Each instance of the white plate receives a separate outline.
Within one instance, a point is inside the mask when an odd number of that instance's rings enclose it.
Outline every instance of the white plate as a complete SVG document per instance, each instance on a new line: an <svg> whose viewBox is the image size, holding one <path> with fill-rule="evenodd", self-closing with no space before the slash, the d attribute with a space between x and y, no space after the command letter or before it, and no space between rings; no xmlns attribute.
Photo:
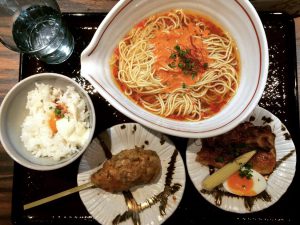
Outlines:
<svg viewBox="0 0 300 225"><path fill-rule="evenodd" d="M183 161L181 155L176 149L174 145L167 137L160 133L147 129L136 123L128 123L115 126L100 134L102 140L109 145L113 155L125 149L131 149L137 146L156 151L158 153L162 166L162 170L160 178L154 183L147 185L134 188L130 190L137 203L144 203L148 199L160 193L164 190L167 171L172 156L175 150L178 152L175 163L175 167L172 181L170 186L177 184L181 185L178 191L168 197L168 202L165 210L166 214L161 216L159 209L159 203L157 203L139 213L141 224L149 224L153 225L163 223L176 209L181 200L185 186L185 170ZM114 194L105 191L99 188L90 188L79 193L81 199L89 213L101 224L111 224L116 217L128 210L124 197L122 193ZM98 170L106 159L104 151L99 140L96 136L84 154L80 162L77 179L78 185L89 182L91 174ZM128 219L123 224L133 224L132 219Z"/></svg>
<svg viewBox="0 0 300 225"><path fill-rule="evenodd" d="M276 159L277 163L286 156L290 155L287 159L282 162L273 172L268 178L266 191L271 197L271 201L264 201L260 199L255 201L251 211L246 208L244 204L244 198L235 198L223 196L221 205L217 205L214 197L210 194L205 194L201 192L203 179L210 174L208 167L203 165L196 161L196 156L202 145L201 139L189 139L186 155L186 160L188 173L195 187L204 198L211 203L224 210L237 213L246 213L258 211L265 209L277 202L280 198L287 190L293 179L296 168L296 153L294 144L287 129L284 125L278 118L268 111L262 108L257 106L250 116L247 117L246 121L250 121L257 126L270 125L273 133L276 135L275 141L276 155ZM271 120L267 122L265 118L270 118Z"/></svg>

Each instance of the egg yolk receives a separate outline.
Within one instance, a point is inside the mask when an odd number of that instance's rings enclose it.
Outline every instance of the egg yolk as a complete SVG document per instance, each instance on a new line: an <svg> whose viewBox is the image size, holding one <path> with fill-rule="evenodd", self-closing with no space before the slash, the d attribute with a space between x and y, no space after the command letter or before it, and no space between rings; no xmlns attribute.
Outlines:
<svg viewBox="0 0 300 225"><path fill-rule="evenodd" d="M58 131L57 130L56 124L57 118L54 113L51 113L51 115L49 121L49 126L53 134L54 134Z"/></svg>
<svg viewBox="0 0 300 225"><path fill-rule="evenodd" d="M52 113L51 113L49 121L49 126L52 132L52 134L58 133L57 132L56 121L62 118L63 118L64 114L67 113L67 107L63 104L58 104Z"/></svg>
<svg viewBox="0 0 300 225"><path fill-rule="evenodd" d="M233 193L242 196L252 196L256 195L256 193L253 189L254 183L252 178L248 179L245 177L241 177L239 174L239 172L237 172L228 178L227 182L228 186Z"/></svg>

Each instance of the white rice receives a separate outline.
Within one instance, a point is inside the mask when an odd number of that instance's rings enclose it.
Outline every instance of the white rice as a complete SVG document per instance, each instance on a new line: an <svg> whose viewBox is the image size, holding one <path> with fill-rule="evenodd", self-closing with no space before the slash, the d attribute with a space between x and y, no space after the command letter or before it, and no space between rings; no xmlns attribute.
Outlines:
<svg viewBox="0 0 300 225"><path fill-rule="evenodd" d="M29 113L21 126L21 137L26 149L36 157L49 157L58 160L78 152L86 142L90 133L90 129L89 119L90 113L87 109L86 103L80 95L76 92L74 87L68 86L65 92L52 86L41 83L35 83L36 88L28 93L26 107L29 111ZM66 106L67 110L63 117L56 121L57 132L54 134L49 125L49 121L58 103Z"/></svg>

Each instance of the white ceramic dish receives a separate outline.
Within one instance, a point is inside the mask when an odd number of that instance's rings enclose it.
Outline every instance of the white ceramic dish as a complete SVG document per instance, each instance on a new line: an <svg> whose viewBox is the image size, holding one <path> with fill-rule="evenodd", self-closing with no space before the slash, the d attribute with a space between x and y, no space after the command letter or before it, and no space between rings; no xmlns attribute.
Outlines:
<svg viewBox="0 0 300 225"><path fill-rule="evenodd" d="M292 183L296 168L296 155L295 146L288 131L284 125L279 119L268 111L260 107L256 107L254 111L245 119L252 122L255 126L262 126L267 124L271 126L272 131L276 136L275 140L276 158L277 163L286 156L288 156L286 160L282 161L271 174L268 179L266 191L271 197L271 201L264 201L260 199L256 200L251 211L245 208L244 202L244 198L235 198L224 196L222 198L222 204L217 207L227 211L238 213L248 213L262 210L269 207L278 201L287 190L290 184ZM202 148L201 139L190 139L188 145L186 156L186 161L188 173L195 187L204 198L212 204L216 206L215 199L212 195L201 193L203 179L209 175L209 171L208 167L196 162L196 157L197 153ZM262 117L271 118L271 123L266 123ZM255 120L250 120L251 115Z"/></svg>
<svg viewBox="0 0 300 225"><path fill-rule="evenodd" d="M124 0L117 3L115 7L111 10L100 25L91 42L81 55L81 75L87 79L105 99L106 99L119 111L134 120L150 128L169 134L177 136L194 138L214 136L225 132L235 127L249 115L257 104L263 92L267 77L269 59L267 42L264 30L258 15L254 8L248 0L231 0L227 1L219 0L210 1L202 0L188 0L184 1L178 0L167 1L155 0ZM209 119L197 122L188 122L171 120L153 114L141 108L125 96L119 89L112 78L109 63L114 49L123 36L136 24L143 19L158 12L165 11L176 8L190 9L210 18L219 24L233 36L237 44L240 54L241 67L240 84L239 88L235 96L225 108L220 113Z"/></svg>
<svg viewBox="0 0 300 225"><path fill-rule="evenodd" d="M162 171L160 176L157 181L148 185L133 188L130 190L137 203L146 203L146 200L160 193L164 190L167 170L171 157L176 149L173 143L164 135L146 128L136 123L127 123L114 126L101 134L99 137L106 143L112 143L107 145L113 155L125 149L131 149L137 146L156 151L161 161ZM95 220L104 225L111 224L116 216L123 213L128 210L123 194L119 193L113 194L105 191L99 188L93 188L80 191L80 197L88 212L92 215ZM141 224L150 224L154 225L163 223L176 209L180 202L185 188L185 169L184 164L179 152L176 157L174 173L172 177L171 187L176 183L181 185L178 191L168 197L168 202L165 210L166 215L162 216L159 211L159 202L144 210L140 214ZM80 162L77 179L78 185L89 182L91 174L98 170L106 159L104 151L99 139L95 137L92 142L85 153L84 153ZM121 224L133 224L130 218Z"/></svg>
<svg viewBox="0 0 300 225"><path fill-rule="evenodd" d="M11 158L25 167L36 170L51 170L63 167L69 164L79 157L84 151L92 139L96 121L94 107L92 102L89 96L81 86L71 79L63 75L52 73L43 73L39 74L33 75L21 81L12 88L5 97L1 105L0 114L0 137L2 145ZM90 112L90 123L91 131L86 142L78 152L58 161L48 157L38 158L33 156L30 152L26 150L21 140L21 126L28 112L25 107L26 105L28 92L35 89L35 83L37 82L51 85L66 91L66 86L71 86L75 87L75 91L80 94L85 101L88 109Z"/></svg>

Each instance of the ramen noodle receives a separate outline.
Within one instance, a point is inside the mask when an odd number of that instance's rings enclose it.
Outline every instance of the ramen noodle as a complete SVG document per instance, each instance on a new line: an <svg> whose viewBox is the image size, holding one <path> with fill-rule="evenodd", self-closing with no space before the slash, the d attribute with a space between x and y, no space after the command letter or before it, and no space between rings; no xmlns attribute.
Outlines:
<svg viewBox="0 0 300 225"><path fill-rule="evenodd" d="M174 10L152 16L135 25L125 37L120 41L113 54L111 61L112 74L121 91L136 103L145 109L160 116L176 120L197 121L210 118L220 111L235 94L239 84L239 74L240 66L237 48L232 37L219 26L204 17L192 12L181 10Z"/></svg>

